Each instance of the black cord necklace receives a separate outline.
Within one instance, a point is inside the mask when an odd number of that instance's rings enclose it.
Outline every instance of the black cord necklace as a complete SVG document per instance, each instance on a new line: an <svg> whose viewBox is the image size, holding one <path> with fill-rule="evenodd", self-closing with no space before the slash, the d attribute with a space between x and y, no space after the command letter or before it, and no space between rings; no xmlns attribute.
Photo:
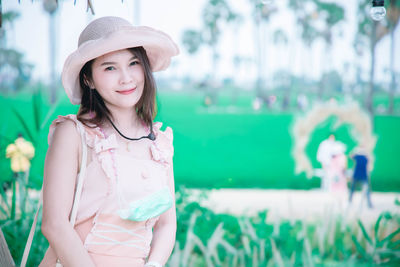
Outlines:
<svg viewBox="0 0 400 267"><path fill-rule="evenodd" d="M111 119L107 116L106 116L109 121L115 130L118 132L120 136L128 140L132 141L136 141L142 139L147 138L153 141L156 139L156 138L153 132L152 121L150 124L150 132L147 136L143 136L139 138L131 138L126 136L122 134L114 124Z"/></svg>

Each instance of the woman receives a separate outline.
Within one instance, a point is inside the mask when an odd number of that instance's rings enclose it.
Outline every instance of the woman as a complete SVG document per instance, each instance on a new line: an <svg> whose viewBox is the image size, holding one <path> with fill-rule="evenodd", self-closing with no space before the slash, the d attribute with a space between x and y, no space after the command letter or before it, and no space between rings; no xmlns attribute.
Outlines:
<svg viewBox="0 0 400 267"><path fill-rule="evenodd" d="M172 160L173 150L171 128L160 131L161 123L152 124L155 114L155 84L152 72L167 69L171 58L179 53L178 48L168 35L148 27L135 27L123 19L116 17L104 17L93 21L84 29L79 38L78 49L67 58L62 75L63 86L72 104L81 104L77 115L60 116L50 127L49 146L45 162L43 193L43 211L42 232L51 244L40 266L53 266L58 262L65 266L161 266L166 263L175 243L176 222ZM70 214L76 193L78 171L84 172L83 185L74 226L70 222L74 216Z"/></svg>

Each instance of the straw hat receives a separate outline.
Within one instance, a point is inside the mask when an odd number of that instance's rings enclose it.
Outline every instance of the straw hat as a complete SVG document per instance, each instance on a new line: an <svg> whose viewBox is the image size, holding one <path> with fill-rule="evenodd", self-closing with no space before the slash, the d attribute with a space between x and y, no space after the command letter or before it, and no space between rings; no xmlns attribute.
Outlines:
<svg viewBox="0 0 400 267"><path fill-rule="evenodd" d="M132 26L127 20L117 17L103 17L93 21L84 29L80 35L78 43L78 47L65 61L62 73L62 83L67 94L72 104L80 104L81 100L81 92L79 80L79 73L85 63L107 53L123 49L141 46L144 48L149 59L151 68L153 72L164 70L170 65L171 57L179 54L179 50L177 46L167 34L149 27L143 26Z"/></svg>

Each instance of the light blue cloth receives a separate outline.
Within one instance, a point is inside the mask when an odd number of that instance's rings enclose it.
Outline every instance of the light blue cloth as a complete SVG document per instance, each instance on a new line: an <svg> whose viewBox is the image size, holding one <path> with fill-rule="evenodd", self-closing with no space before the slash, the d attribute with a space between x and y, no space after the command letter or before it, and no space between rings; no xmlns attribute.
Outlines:
<svg viewBox="0 0 400 267"><path fill-rule="evenodd" d="M173 201L172 196L168 187L167 186L162 189L144 198L129 203L129 207L125 209L121 209L117 211L119 215L122 219L126 219L134 221L143 221L160 215L172 207Z"/></svg>

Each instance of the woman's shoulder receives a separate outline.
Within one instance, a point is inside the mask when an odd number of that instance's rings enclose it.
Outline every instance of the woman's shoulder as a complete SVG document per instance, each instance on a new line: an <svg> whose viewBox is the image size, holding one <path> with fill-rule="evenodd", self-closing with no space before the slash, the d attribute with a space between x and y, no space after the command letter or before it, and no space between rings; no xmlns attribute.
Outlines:
<svg viewBox="0 0 400 267"><path fill-rule="evenodd" d="M59 115L52 123L50 126L48 139L49 144L56 128L66 128L67 131L74 131L78 135L85 133L87 143L91 145L96 137L102 139L103 135L100 129L97 125L91 123L83 122L78 119L77 115L73 114L63 115L63 116ZM88 119L86 116L82 116L83 119Z"/></svg>
<svg viewBox="0 0 400 267"><path fill-rule="evenodd" d="M50 144L55 136L64 138L64 136L66 140L70 140L70 139L75 137L79 137L79 131L77 130L77 126L79 122L74 114L70 114L63 116L59 115L51 124L49 129L48 142Z"/></svg>

